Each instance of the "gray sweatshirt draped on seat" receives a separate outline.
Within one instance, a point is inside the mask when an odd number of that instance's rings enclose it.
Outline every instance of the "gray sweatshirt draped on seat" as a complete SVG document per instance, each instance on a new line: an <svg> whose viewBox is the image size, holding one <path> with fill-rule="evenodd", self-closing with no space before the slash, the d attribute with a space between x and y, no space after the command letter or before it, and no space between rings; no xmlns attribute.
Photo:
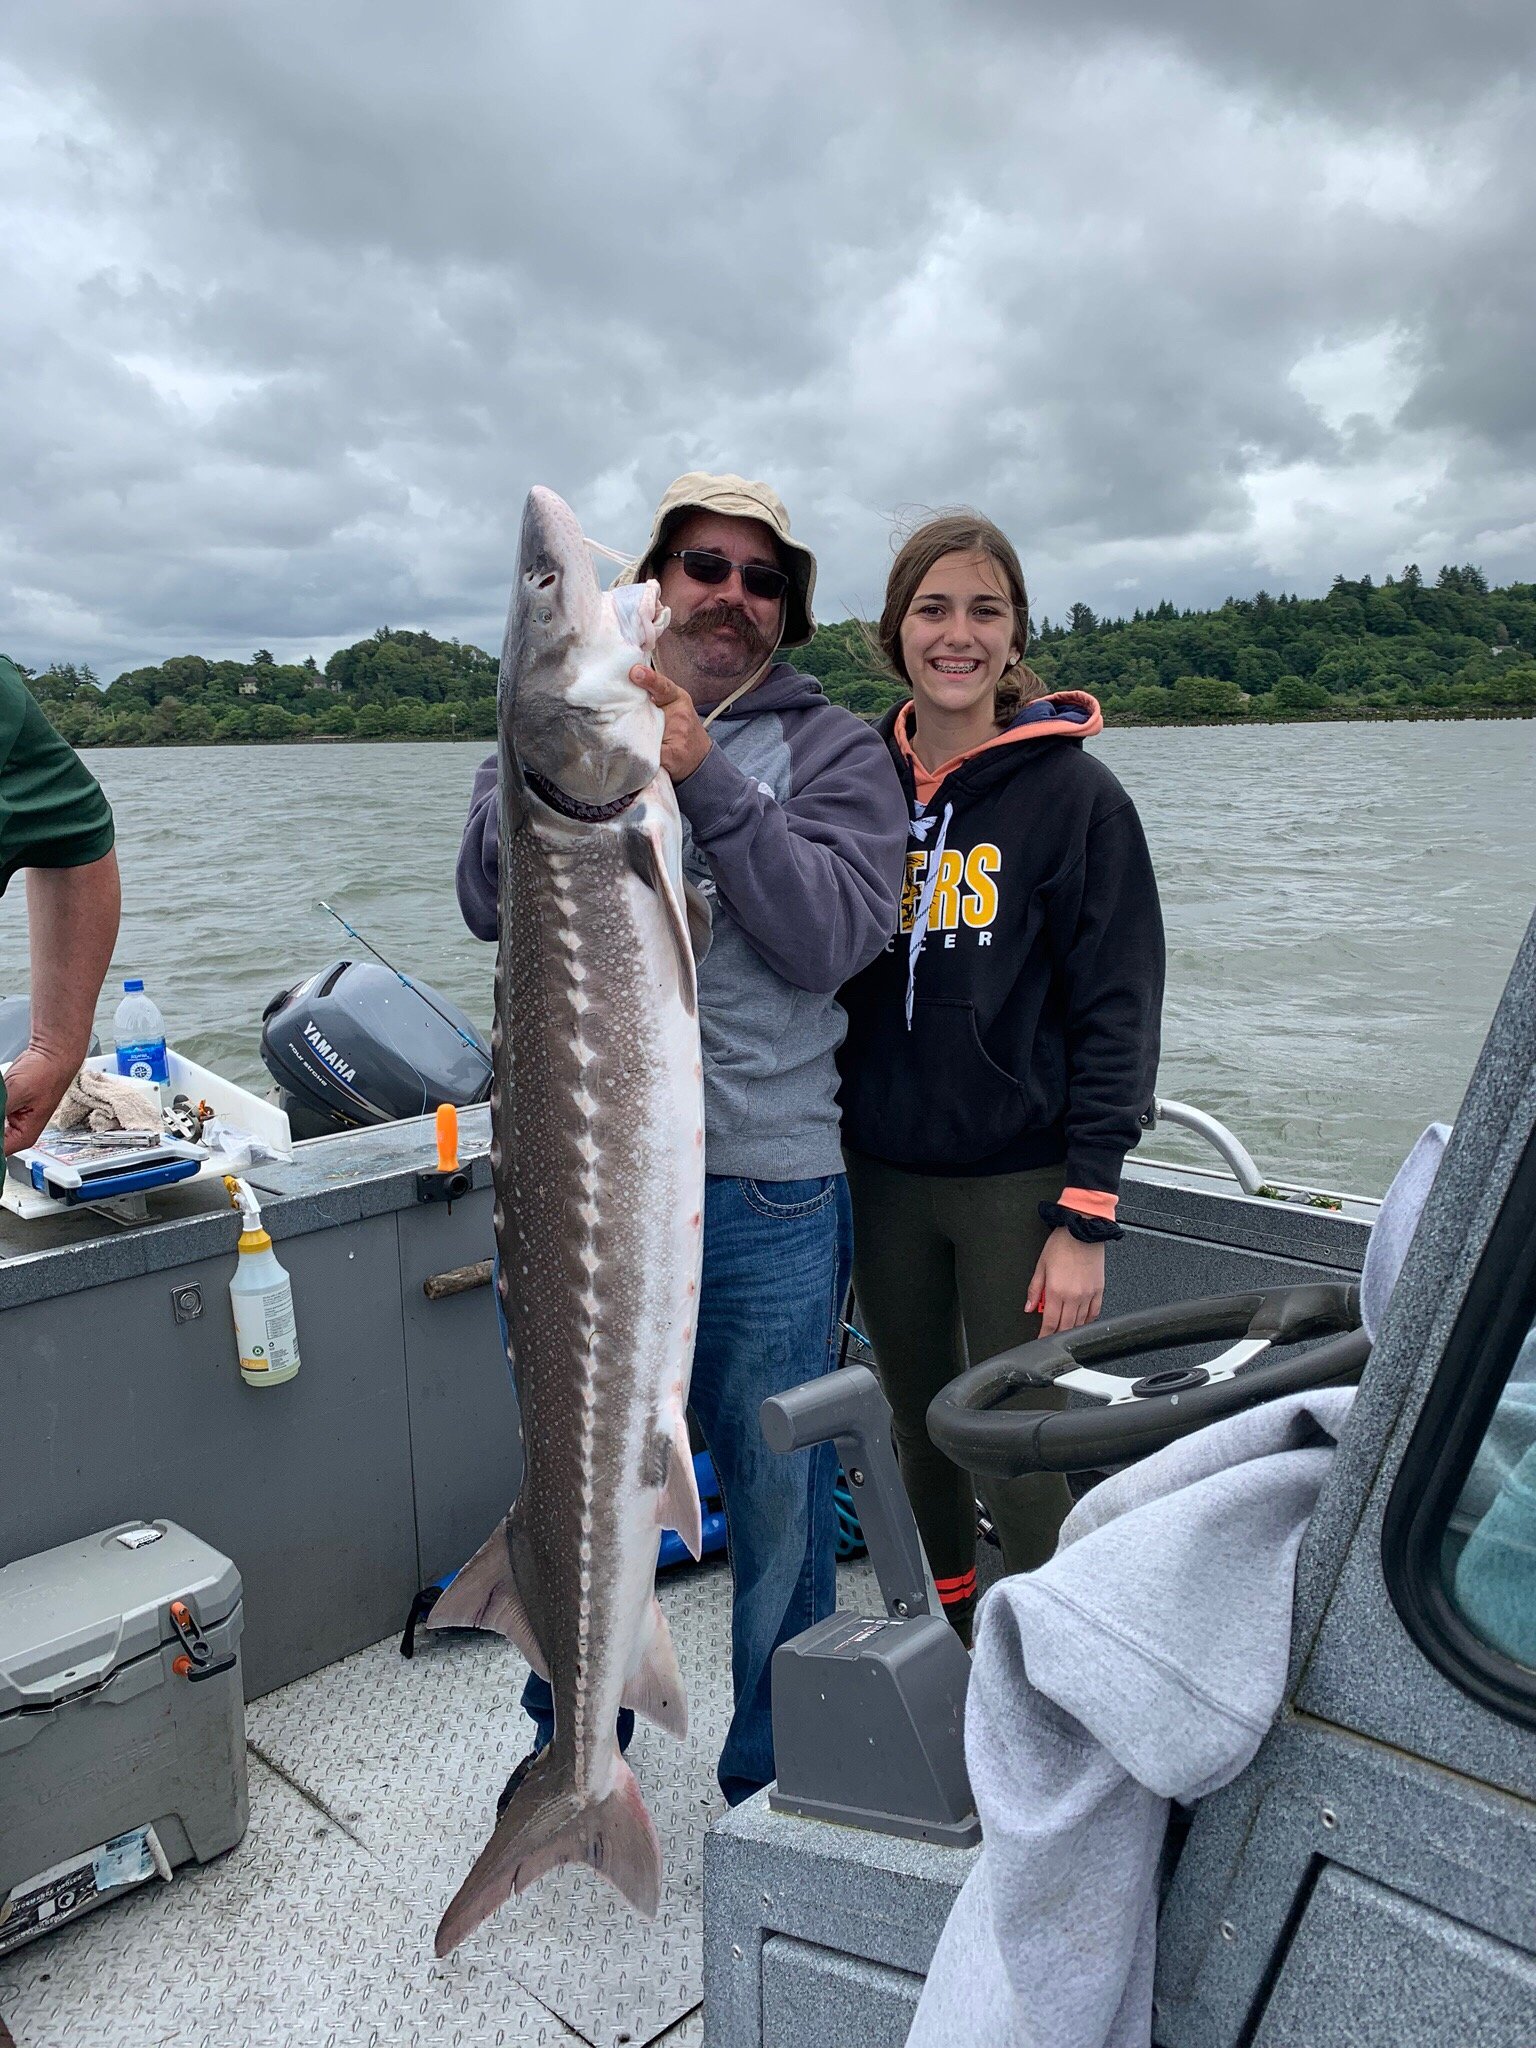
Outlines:
<svg viewBox="0 0 1536 2048"><path fill-rule="evenodd" d="M1228 1783L1253 1759L1281 1704L1288 1662L1296 1557L1354 1390L1328 1389L1291 1396L1208 1427L1100 1484L1072 1511L1050 1564L1000 1582L981 1605L966 1722L966 1755L986 1842L939 1942L907 2048L1146 2048L1149 2041L1160 1858L1171 1801L1192 1802Z"/></svg>

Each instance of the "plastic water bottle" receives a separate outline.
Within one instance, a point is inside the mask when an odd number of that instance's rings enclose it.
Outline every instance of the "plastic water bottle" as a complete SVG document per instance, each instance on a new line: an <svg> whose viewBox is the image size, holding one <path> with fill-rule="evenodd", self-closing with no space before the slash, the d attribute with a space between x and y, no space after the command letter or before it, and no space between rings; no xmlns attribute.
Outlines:
<svg viewBox="0 0 1536 2048"><path fill-rule="evenodd" d="M167 1085L169 1078L164 1022L156 1004L144 992L144 982L140 977L124 980L124 996L114 1015L114 1040L117 1072L133 1078Z"/></svg>

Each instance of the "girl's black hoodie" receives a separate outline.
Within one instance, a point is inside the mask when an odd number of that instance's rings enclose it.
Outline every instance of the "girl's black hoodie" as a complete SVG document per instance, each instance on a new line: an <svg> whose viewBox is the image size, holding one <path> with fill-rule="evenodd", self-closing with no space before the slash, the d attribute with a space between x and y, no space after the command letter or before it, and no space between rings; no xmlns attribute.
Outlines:
<svg viewBox="0 0 1536 2048"><path fill-rule="evenodd" d="M980 1176L1066 1161L1066 1187L1112 1197L1155 1089L1163 979L1163 935L1155 879L1136 810L1113 774L1081 745L1084 735L1103 729L1097 704L1086 694L1063 692L1025 707L1003 740L964 757L920 803L912 756L903 742L910 706L897 707L880 726L906 793L912 818L898 932L879 956L840 991L850 1028L839 1056L843 1138L849 1149L916 1172Z"/></svg>

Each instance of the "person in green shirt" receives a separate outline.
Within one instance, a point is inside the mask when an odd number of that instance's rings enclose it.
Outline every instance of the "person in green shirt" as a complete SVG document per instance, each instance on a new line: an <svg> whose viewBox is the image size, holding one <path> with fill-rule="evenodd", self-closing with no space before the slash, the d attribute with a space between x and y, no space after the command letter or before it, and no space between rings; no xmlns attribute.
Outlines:
<svg viewBox="0 0 1536 2048"><path fill-rule="evenodd" d="M116 938L121 908L112 814L102 789L44 715L13 663L0 655L0 896L18 869L25 869L31 972L31 1026L29 1043L0 1079L3 1149L7 1155L35 1142L86 1056L95 1008Z"/></svg>

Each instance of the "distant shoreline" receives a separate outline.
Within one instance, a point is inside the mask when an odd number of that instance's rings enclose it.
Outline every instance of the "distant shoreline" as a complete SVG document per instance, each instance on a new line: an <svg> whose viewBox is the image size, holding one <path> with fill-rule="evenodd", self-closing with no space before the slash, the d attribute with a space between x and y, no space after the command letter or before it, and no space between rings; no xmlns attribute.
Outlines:
<svg viewBox="0 0 1536 2048"><path fill-rule="evenodd" d="M1444 565L1432 587L1410 563L1400 579L1335 578L1325 598L1257 593L1204 612L1180 611L1166 602L1125 619L1102 620L1080 603L1056 626L1043 618L1030 638L1028 661L1041 691L1092 693L1111 728L1457 720L1536 716L1536 584L1517 583L1491 590L1477 565ZM56 661L42 674L21 674L63 737L78 748L495 739L499 661L484 649L417 630L380 627L371 636L318 660L281 664L264 648L245 661L184 654L119 675L104 691L91 667ZM845 619L820 626L808 643L787 652L795 668L816 678L829 700L872 723L906 698L907 684L883 664L864 621Z"/></svg>
<svg viewBox="0 0 1536 2048"><path fill-rule="evenodd" d="M1257 716L1146 718L1106 711L1104 730L1176 730L1276 726L1446 722L1461 723L1517 721L1536 718L1536 705L1488 707L1397 707L1332 711L1311 709ZM106 740L85 743L80 751L187 751L195 748L234 749L273 747L429 745L452 744L494 748L494 737L467 735L311 735L281 737L136 741L114 743ZM875 716L854 712L871 724L878 722Z"/></svg>

